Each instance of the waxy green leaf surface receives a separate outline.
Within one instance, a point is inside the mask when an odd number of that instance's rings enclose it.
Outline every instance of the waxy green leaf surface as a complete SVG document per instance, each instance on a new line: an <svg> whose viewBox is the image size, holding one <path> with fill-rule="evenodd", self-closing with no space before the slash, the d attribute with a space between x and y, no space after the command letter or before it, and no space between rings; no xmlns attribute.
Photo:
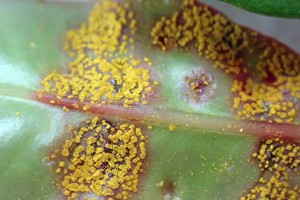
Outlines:
<svg viewBox="0 0 300 200"><path fill-rule="evenodd" d="M221 0L221 1L232 4L238 7L249 11L266 15L273 16L283 17L292 18L299 18L300 16L300 10L299 12L300 6L300 2L297 0L289 0L285 1L277 0L268 0L262 1L252 0L248 1L238 0Z"/></svg>
<svg viewBox="0 0 300 200"><path fill-rule="evenodd" d="M152 46L150 32L153 25L161 16L171 15L173 11L180 8L180 2L174 1L167 3L163 1L144 1L132 5L139 23L136 41L136 51L145 52L153 61L155 79L159 81L158 99L154 99L148 108L133 108L141 116L145 116L145 122L135 119L135 123L141 126L147 136L147 158L144 164L145 168L140 180L138 193L133 197L138 199L172 199L239 199L253 185L259 174L259 170L255 163L249 161L252 151L256 148L258 139L252 136L248 136L252 130L251 125L247 125L248 135L237 134L241 127L236 128L231 132L229 126L236 124L230 105L233 97L230 95L232 79L222 71L212 67L209 61L200 59L195 52L188 53L178 50L172 50L166 53ZM75 28L85 21L93 4L54 2L39 3L35 1L25 2L16 2L6 1L0 3L0 16L2 20L0 32L0 143L0 197L4 199L62 199L60 192L56 187L55 173L46 158L56 142L63 137L69 125L77 125L86 118L91 118L91 114L76 111L64 112L60 106L55 106L42 103L33 98L33 94L40 88L40 82L46 74L56 69L62 72L66 70L67 63L70 59L62 49L63 45L63 37L67 30ZM180 93L184 74L188 74L195 69L200 69L208 72L213 75L216 87L213 97L201 104L191 103ZM122 113L123 108L114 112L103 113L103 117L108 118L114 122L130 120L128 113L117 117L115 113ZM173 131L169 131L168 124L173 120L180 125ZM162 115L147 121L147 116L154 113ZM215 128L215 122L223 126ZM148 124L152 126L151 130L147 128Z"/></svg>

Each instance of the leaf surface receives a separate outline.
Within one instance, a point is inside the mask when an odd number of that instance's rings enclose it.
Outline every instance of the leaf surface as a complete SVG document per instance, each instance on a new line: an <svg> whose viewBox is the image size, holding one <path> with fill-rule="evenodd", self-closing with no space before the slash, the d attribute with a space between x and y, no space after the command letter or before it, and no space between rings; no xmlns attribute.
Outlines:
<svg viewBox="0 0 300 200"><path fill-rule="evenodd" d="M237 135L241 127L236 121L229 105L233 98L231 92L232 78L218 69L212 67L212 63L204 59L199 59L196 52L187 53L179 50L173 49L166 53L152 46L150 32L155 22L162 16L171 15L175 9L179 9L181 4L176 1L167 3L155 1L145 1L133 7L141 24L136 41L138 52L143 53L154 59L154 73L160 84L156 95L150 104L145 107L136 107L131 111L120 107L114 107L106 112L101 112L111 107L95 105L94 113L115 123L121 121L132 120L143 128L147 134L148 146L148 156L145 162L145 169L139 184L139 191L135 197L143 199L165 199L169 196L174 199L237 199L250 188L259 175L258 167L249 161L252 151L256 147L258 138L244 134ZM46 158L55 145L64 137L69 125L77 125L92 115L77 111L65 112L61 109L62 105L70 105L70 100L64 100L57 106L42 103L33 98L33 94L40 86L41 79L54 69L65 72L70 59L62 49L64 32L80 25L87 17L92 5L76 3L61 3L13 2L1 2L0 15L3 19L0 34L0 134L1 138L0 147L0 196L5 199L61 199L61 192L56 187L57 180L51 164ZM216 86L215 96L204 103L199 104L189 102L182 93L183 75L199 68L213 75ZM243 128L251 134L251 130L257 135L261 134L259 123L247 123ZM271 128L283 130L285 126L272 126L264 123L264 129ZM179 126L175 130L171 130L167 127L173 122ZM145 12L137 12L143 7ZM158 4L163 7L156 10ZM152 129L147 129L148 125L152 125ZM155 113L155 117L148 117ZM294 126L293 131L299 127ZM15 191L11 193L6 191Z"/></svg>
<svg viewBox="0 0 300 200"><path fill-rule="evenodd" d="M240 8L247 10L251 12L257 13L270 16L284 17L291 18L299 18L300 16L300 10L299 12L300 5L299 1L295 0L282 1L278 0L272 1L260 1L252 0L248 1L238 0L221 0L221 1L232 4Z"/></svg>

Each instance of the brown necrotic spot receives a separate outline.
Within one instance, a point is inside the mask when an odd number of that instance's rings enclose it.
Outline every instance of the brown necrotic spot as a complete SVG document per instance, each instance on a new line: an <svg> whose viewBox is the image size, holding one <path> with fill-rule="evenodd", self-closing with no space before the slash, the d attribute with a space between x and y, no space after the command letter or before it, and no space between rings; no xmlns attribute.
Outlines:
<svg viewBox="0 0 300 200"><path fill-rule="evenodd" d="M93 194L99 197L104 197L118 199L126 199L132 196L133 193L137 192L139 177L142 171L142 162L146 157L146 152L145 139L141 129L132 124L123 124L116 126L110 122L95 117L91 120L86 122L78 128L72 129L70 138L65 140L55 153L50 157L55 164L55 171L59 178L57 184L67 199L83 198L85 196Z"/></svg>
<svg viewBox="0 0 300 200"><path fill-rule="evenodd" d="M184 86L184 93L186 97L195 102L198 103L205 101L213 96L215 90L215 86L213 82L213 78L212 75L207 72L200 70L194 70L189 74L185 76L184 83L183 88Z"/></svg>
<svg viewBox="0 0 300 200"><path fill-rule="evenodd" d="M161 193L161 199L166 200L171 200L175 199L175 193L176 187L174 182L169 180L165 180L164 182L162 179L162 181L156 184L156 188L157 187L160 189Z"/></svg>

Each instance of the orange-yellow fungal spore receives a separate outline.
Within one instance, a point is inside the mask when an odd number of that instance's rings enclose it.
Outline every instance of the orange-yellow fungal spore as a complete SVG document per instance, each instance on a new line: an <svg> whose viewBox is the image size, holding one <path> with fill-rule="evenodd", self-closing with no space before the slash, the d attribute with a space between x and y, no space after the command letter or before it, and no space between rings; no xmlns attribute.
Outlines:
<svg viewBox="0 0 300 200"><path fill-rule="evenodd" d="M83 23L78 30L70 30L66 35L66 42L64 47L67 52L72 56L81 56L86 54L86 50L89 50L96 55L101 56L107 56L112 55L112 53L118 52L122 54L128 53L128 40L132 39L133 34L136 30L136 22L134 18L134 14L127 11L129 4L121 5L115 2L109 0L105 0L100 2L96 4L94 8L91 12L87 23ZM125 30L129 33L124 35L125 28L127 28L130 30Z"/></svg>
<svg viewBox="0 0 300 200"><path fill-rule="evenodd" d="M177 126L174 124L169 124L168 127L169 130L172 131L176 130Z"/></svg>
<svg viewBox="0 0 300 200"><path fill-rule="evenodd" d="M291 123L296 116L297 112L295 105L295 100L300 99L297 85L300 85L300 77L283 77L278 77L277 81L271 85L266 83L255 83L252 79L248 79L245 84L235 81L232 89L237 95L234 99L234 103L233 108L237 110L238 118L242 118L244 117L252 119L256 116L260 117L259 120L264 121L282 123ZM289 82L294 82L291 84L287 83Z"/></svg>
<svg viewBox="0 0 300 200"><path fill-rule="evenodd" d="M46 76L42 82L43 90L40 92L54 93L59 100L62 97L71 99L76 98L81 102L88 101L92 103L116 103L123 104L126 108L130 107L134 104L147 104L147 98L152 92L153 81L150 80L150 71L149 69L152 64L151 60L146 56L143 63L129 54L127 46L134 41L133 36L136 30L136 23L133 12L127 11L129 4L123 5L107 0L98 3L90 14L88 22L81 25L78 30L71 30L67 33L66 38L65 50L72 56L75 56L75 60L69 64L69 73L65 74L55 71ZM118 57L117 59L112 57Z"/></svg>
<svg viewBox="0 0 300 200"><path fill-rule="evenodd" d="M185 0L183 4L181 12L175 12L170 18L162 17L154 26L151 32L151 35L153 39L153 44L159 46L162 50L166 50L172 47L185 47L194 42L199 55L203 56L206 58L214 61L214 66L224 70L228 73L239 73L240 70L238 66L243 62L237 57L239 50L247 46L248 44L247 36L239 26L231 21L226 17L220 14L215 14L209 10L207 6L199 6L195 4L193 0L191 1Z"/></svg>
<svg viewBox="0 0 300 200"><path fill-rule="evenodd" d="M67 198L68 199L74 199L75 197L89 193L93 193L101 197L107 197L117 199L126 199L130 197L132 192L137 192L139 176L142 171L142 162L146 157L146 151L145 138L141 129L132 124L122 124L118 127L104 120L100 120L97 116L92 121L87 121L85 125L79 128L73 130L72 138L65 141L59 151L61 155L51 157L56 164L56 173L62 178L62 182L58 184Z"/></svg>
<svg viewBox="0 0 300 200"><path fill-rule="evenodd" d="M300 56L288 49L278 42L274 41L270 42L263 39L257 32L248 30L236 24L221 14L217 13L206 6L194 2L194 0L184 0L181 11L176 12L170 17L162 17L154 26L151 33L153 39L152 43L163 50L167 50L173 47L186 49L194 47L200 56L213 62L213 66L225 71L235 79L231 89L234 94L233 110L237 113L237 119L249 119L280 123L291 123L295 118L298 110L296 105L300 100ZM190 84L191 89L196 88L197 86Z"/></svg>
<svg viewBox="0 0 300 200"><path fill-rule="evenodd" d="M258 199L265 200L298 200L300 197L300 190L299 186L291 183L293 178L294 174L299 175L300 153L300 146L295 143L286 143L282 141L278 139L268 140L264 141L261 145L259 150L253 154L253 158L254 158L258 161L260 170L261 170L262 174L254 187L250 191L247 195L241 198L241 200L254 200Z"/></svg>
<svg viewBox="0 0 300 200"><path fill-rule="evenodd" d="M297 103L300 99L300 56L292 52L282 45L275 41L262 49L255 69L257 73L259 82L249 78L244 84L240 81L235 81L232 87L232 91L236 93L234 108L238 110L238 117L254 118L254 116L258 116L260 120L264 121L282 123L289 123L293 121L297 114Z"/></svg>
<svg viewBox="0 0 300 200"><path fill-rule="evenodd" d="M212 77L208 73L202 72L192 72L194 73L185 77L185 82L187 83L188 87L188 92L186 92L186 96L187 96L196 102L199 102L204 101L211 96L212 96L214 88L213 89L212 82Z"/></svg>
<svg viewBox="0 0 300 200"><path fill-rule="evenodd" d="M150 74L149 69L133 67L126 58L113 60L112 62L108 62L107 60L99 58L92 59L86 58L87 59L80 60L70 65L70 74L67 75L54 72L45 77L42 82L45 92L54 92L58 98L64 97L71 98L77 97L81 103L87 100L97 103L108 102L108 103L115 102L123 102L123 105L131 105L146 100L147 94L151 94L151 87Z"/></svg>

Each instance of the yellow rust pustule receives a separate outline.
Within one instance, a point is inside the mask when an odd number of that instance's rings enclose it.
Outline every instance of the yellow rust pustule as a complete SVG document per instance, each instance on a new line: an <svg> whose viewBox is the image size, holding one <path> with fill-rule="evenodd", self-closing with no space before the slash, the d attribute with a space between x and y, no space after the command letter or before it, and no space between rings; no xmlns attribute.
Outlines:
<svg viewBox="0 0 300 200"><path fill-rule="evenodd" d="M239 57L236 56L241 49L248 46L248 37L241 27L231 21L226 17L220 14L215 14L209 10L207 6L197 5L194 1L186 0L183 3L182 8L179 12L175 12L171 17L162 17L154 26L151 32L152 40L153 44L160 47L163 51L173 47L178 47L182 48L188 46L193 42L194 43L199 55L203 56L208 59L214 61L213 66L223 69L228 73L238 74L240 71L239 65L241 65L242 61Z"/></svg>
<svg viewBox="0 0 300 200"><path fill-rule="evenodd" d="M142 60L136 58L128 53L128 45L133 43L133 39L136 29L136 21L134 18L134 12L128 11L129 5L127 2L122 5L109 0L98 2L90 14L88 22L82 24L80 28L76 30L70 30L66 35L65 49L70 55L75 57L73 61L69 64L69 73L62 73L55 71L46 76L42 81L43 88L39 94L46 93L54 94L59 99L63 98L77 99L81 102L87 101L93 103L99 103L103 104L110 103L115 103L120 104L127 108L135 104L147 104L148 98L153 92L153 82L150 76L150 70L152 62L147 56Z"/></svg>
<svg viewBox="0 0 300 200"><path fill-rule="evenodd" d="M83 126L72 130L72 137L64 142L58 152L59 156L53 156L52 159L56 164L56 172L63 181L57 185L63 190L65 196L70 200L82 194L93 193L101 197L105 197L117 199L126 199L131 197L132 193L137 192L139 177L142 172L143 161L146 157L146 150L145 137L142 132L141 128L136 127L134 124L122 124L117 127L110 123L104 120L100 120L98 117L94 117L91 121L87 121Z"/></svg>
<svg viewBox="0 0 300 200"><path fill-rule="evenodd" d="M255 69L257 75L256 80L248 78L246 82L236 81L235 80L231 90L236 94L233 107L238 112L238 118L244 118L257 119L271 123L275 122L278 123L292 123L297 115L298 105L300 98L300 56L273 40L269 45L264 44L258 57L258 59Z"/></svg>
<svg viewBox="0 0 300 200"><path fill-rule="evenodd" d="M165 51L174 47L183 49L191 47L196 49L199 55L211 61L214 67L216 67L235 77L248 77L248 79L242 78L234 80L232 87L234 98L232 109L237 115L237 119L247 119L265 121L271 123L292 123L297 115L297 104L300 99L300 56L285 47L281 44L275 41L270 42L266 40L256 32L248 30L240 26L221 14L215 12L204 5L197 3L193 0L184 0L181 9L169 17L163 17L157 21L151 31L152 43Z"/></svg>
<svg viewBox="0 0 300 200"><path fill-rule="evenodd" d="M186 89L187 89L186 96L190 99L198 103L200 102L204 102L205 101L212 96L213 96L214 90L215 89L214 86L212 77L208 72L194 71L193 72L193 73L185 77Z"/></svg>
<svg viewBox="0 0 300 200"><path fill-rule="evenodd" d="M125 108L143 101L147 101L147 96L152 93L152 82L150 79L150 73L149 69L138 67L134 67L127 58L112 60L114 61L109 62L105 59L99 58L91 59L93 58L84 58L83 60L79 60L71 64L70 65L70 74L61 74L57 72L54 72L45 77L42 83L44 87L44 92L55 93L58 98L66 97L67 98L78 98L80 102L89 101L93 103L110 103L121 102Z"/></svg>
<svg viewBox="0 0 300 200"><path fill-rule="evenodd" d="M258 120L265 121L272 123L274 122L279 123L290 123L294 120L297 115L297 110L295 102L296 99L300 99L299 94L300 76L296 77L278 77L277 81L271 85L266 83L256 83L250 78L244 83L235 80L231 90L237 94L234 101L233 109L237 110L237 118L249 118L255 120L258 116Z"/></svg>
<svg viewBox="0 0 300 200"><path fill-rule="evenodd" d="M133 36L136 31L136 21L134 18L134 13L128 11L130 4L127 3L123 5L109 0L99 1L91 12L87 23L83 23L79 29L71 30L67 32L66 36L66 40L64 48L68 52L70 56L78 56L86 54L86 50L90 51L94 54L100 56L111 56L112 53L119 52L120 54L124 54L128 53L128 45L130 45L129 40L133 40ZM129 30L126 30L127 34L125 34L125 28Z"/></svg>
<svg viewBox="0 0 300 200"><path fill-rule="evenodd" d="M291 184L293 175L299 175L300 153L300 148L299 144L294 143L290 142L285 142L277 138L264 141L260 146L259 150L253 154L253 158L258 162L262 174L257 181L255 186L252 188L248 194L241 198L241 200L254 200L258 199L265 200L298 200L300 197L300 189L298 185Z"/></svg>

